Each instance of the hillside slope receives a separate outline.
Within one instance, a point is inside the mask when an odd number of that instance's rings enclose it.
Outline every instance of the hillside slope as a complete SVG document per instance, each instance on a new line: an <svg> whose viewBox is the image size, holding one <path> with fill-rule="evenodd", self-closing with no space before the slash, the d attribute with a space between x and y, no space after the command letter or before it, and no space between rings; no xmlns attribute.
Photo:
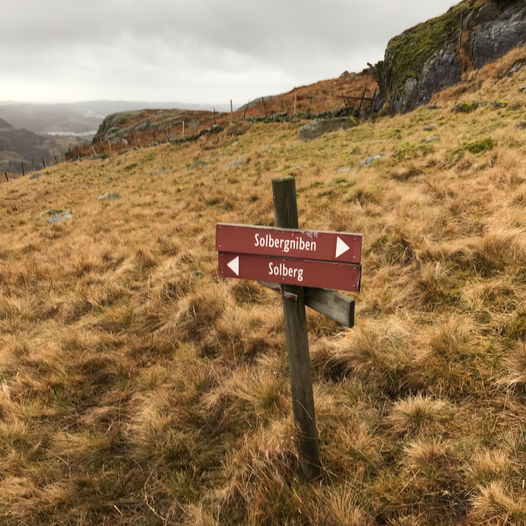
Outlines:
<svg viewBox="0 0 526 526"><path fill-rule="evenodd" d="M184 110L180 109L148 109L136 111L119 112L106 117L94 137L92 146L78 149L71 154L71 158L95 154L99 155L127 150L131 147L144 146L177 140L184 137L193 136L216 125L221 126L227 125L231 120L249 120L269 118L297 117L338 111L343 108L367 111L371 110L371 102L377 88L374 68L369 68L358 74L345 72L337 78L320 81L309 85L294 88L288 92L270 97L260 97L242 106L232 113Z"/></svg>
<svg viewBox="0 0 526 526"><path fill-rule="evenodd" d="M49 167L38 180L19 179L0 186L0 358L0 520L1 524L106 525L436 525L525 524L526 447L524 395L526 387L526 131L525 68L507 77L514 63L526 59L524 48L473 74L469 81L437 96L434 106L329 134L308 143L297 140L301 123L235 123L220 133L183 145L166 144L94 160L77 161ZM318 482L306 483L298 475L280 297L252 282L218 279L214 240L216 222L273 225L271 179L288 173L296 177L301 227L363 233L363 291L357 295L356 328L347 330L311 311L308 320L323 476ZM364 158L382 154L369 168L361 167ZM49 224L61 209L69 219Z"/></svg>

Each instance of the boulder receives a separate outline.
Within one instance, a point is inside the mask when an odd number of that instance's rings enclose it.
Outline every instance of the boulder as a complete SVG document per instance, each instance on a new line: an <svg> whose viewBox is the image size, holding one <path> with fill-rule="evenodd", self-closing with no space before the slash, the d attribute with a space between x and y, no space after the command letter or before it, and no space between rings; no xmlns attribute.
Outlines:
<svg viewBox="0 0 526 526"><path fill-rule="evenodd" d="M360 162L360 167L363 168L367 168L373 165L376 160L382 158L386 156L385 154L381 153L382 154L378 154L370 156L364 159Z"/></svg>
<svg viewBox="0 0 526 526"><path fill-rule="evenodd" d="M72 210L50 210L46 213L50 216L48 220L48 224L50 225L59 222L66 221L72 218L73 214Z"/></svg>
<svg viewBox="0 0 526 526"><path fill-rule="evenodd" d="M358 120L353 117L339 117L341 118L321 119L317 119L302 127L299 131L298 137L303 141L310 141L327 133L343 129L347 129L358 124Z"/></svg>
<svg viewBox="0 0 526 526"><path fill-rule="evenodd" d="M122 197L120 194L116 193L110 193L106 192L98 197L97 199L100 201L106 200L110 200L121 199Z"/></svg>

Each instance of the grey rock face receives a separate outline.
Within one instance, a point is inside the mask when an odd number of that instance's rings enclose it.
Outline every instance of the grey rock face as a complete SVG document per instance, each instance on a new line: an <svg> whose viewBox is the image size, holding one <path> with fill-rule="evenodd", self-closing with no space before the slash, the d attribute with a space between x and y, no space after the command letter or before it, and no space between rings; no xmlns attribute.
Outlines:
<svg viewBox="0 0 526 526"><path fill-rule="evenodd" d="M416 78L409 78L391 101L392 110L396 113L404 113L412 110L428 102L431 98L432 94L461 81L461 70L460 63L456 54L456 47L452 41L445 48L437 51L427 60Z"/></svg>
<svg viewBox="0 0 526 526"><path fill-rule="evenodd" d="M474 67L478 69L502 56L519 44L526 42L526 7L518 10L516 5L512 5L503 11L498 17L481 24L473 28L469 44L469 53Z"/></svg>
<svg viewBox="0 0 526 526"><path fill-rule="evenodd" d="M459 3L457 14L452 16L453 8L439 18L432 20L405 32L391 40L386 51L384 60L380 67L380 92L383 99L388 103L391 113L401 113L410 111L429 101L432 94L460 82L463 69L472 65L476 70L501 57L516 46L526 43L526 6L522 0L490 0L481 6L473 3L464 2L464 10L460 12ZM441 33L445 38L436 45L425 38L437 25L436 20L441 20L445 28ZM400 41L405 41L404 47L399 45ZM462 20L462 36L460 32L460 24ZM458 47L462 44L461 53Z"/></svg>
<svg viewBox="0 0 526 526"><path fill-rule="evenodd" d="M348 129L351 125L351 120L346 117L340 118L315 120L301 128L298 135L302 141L307 141L312 140L325 134L326 133L335 131L341 129Z"/></svg>

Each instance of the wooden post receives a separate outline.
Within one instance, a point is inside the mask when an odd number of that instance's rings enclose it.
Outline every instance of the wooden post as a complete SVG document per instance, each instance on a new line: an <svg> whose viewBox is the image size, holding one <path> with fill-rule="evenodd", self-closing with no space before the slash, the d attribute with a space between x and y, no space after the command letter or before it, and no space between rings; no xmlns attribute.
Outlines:
<svg viewBox="0 0 526 526"><path fill-rule="evenodd" d="M110 140L108 139L107 143L108 145L110 155L112 155L112 149Z"/></svg>
<svg viewBox="0 0 526 526"><path fill-rule="evenodd" d="M294 97L293 111L293 115L296 115L297 101L297 94L295 94Z"/></svg>
<svg viewBox="0 0 526 526"><path fill-rule="evenodd" d="M215 106L213 109L214 123L215 125L216 123L216 111Z"/></svg>
<svg viewBox="0 0 526 526"><path fill-rule="evenodd" d="M22 174L22 176L25 176L25 173L24 164L25 163L21 162Z"/></svg>
<svg viewBox="0 0 526 526"><path fill-rule="evenodd" d="M5 177L7 182L9 182L9 178L7 172L8 171L4 171Z"/></svg>
<svg viewBox="0 0 526 526"><path fill-rule="evenodd" d="M182 138L184 138L185 134L185 122L183 119L182 124Z"/></svg>
<svg viewBox="0 0 526 526"><path fill-rule="evenodd" d="M42 159L43 169L47 168L46 167L46 164L43 156L42 155Z"/></svg>
<svg viewBox="0 0 526 526"><path fill-rule="evenodd" d="M232 99L230 99L230 122L234 121L233 120L233 106Z"/></svg>
<svg viewBox="0 0 526 526"><path fill-rule="evenodd" d="M267 118L267 113L265 103L264 97L262 97L262 101L265 115L265 118Z"/></svg>
<svg viewBox="0 0 526 526"><path fill-rule="evenodd" d="M366 92L367 87L364 87L364 91L361 99L358 112L360 113L362 108L363 103L365 98Z"/></svg>
<svg viewBox="0 0 526 526"><path fill-rule="evenodd" d="M296 423L301 467L304 475L309 479L313 479L320 475L320 466L312 384L305 307L305 300L303 287L288 285L282 285L282 292L288 359L289 364L294 418ZM298 221L295 181L293 177L287 176L272 179L275 219L277 227L298 229Z"/></svg>
<svg viewBox="0 0 526 526"><path fill-rule="evenodd" d="M320 92L324 107L325 113L328 113L327 107L324 94L323 95L323 91Z"/></svg>

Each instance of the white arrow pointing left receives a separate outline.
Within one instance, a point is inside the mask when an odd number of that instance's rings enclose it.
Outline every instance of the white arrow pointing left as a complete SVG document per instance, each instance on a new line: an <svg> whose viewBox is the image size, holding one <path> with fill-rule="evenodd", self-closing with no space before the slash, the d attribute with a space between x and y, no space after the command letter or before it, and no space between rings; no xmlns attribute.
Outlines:
<svg viewBox="0 0 526 526"><path fill-rule="evenodd" d="M239 276L239 256L237 256L226 265L237 275L235 276Z"/></svg>
<svg viewBox="0 0 526 526"><path fill-rule="evenodd" d="M336 250L336 258L340 257L342 255L347 252L350 248L338 235L337 239Z"/></svg>

